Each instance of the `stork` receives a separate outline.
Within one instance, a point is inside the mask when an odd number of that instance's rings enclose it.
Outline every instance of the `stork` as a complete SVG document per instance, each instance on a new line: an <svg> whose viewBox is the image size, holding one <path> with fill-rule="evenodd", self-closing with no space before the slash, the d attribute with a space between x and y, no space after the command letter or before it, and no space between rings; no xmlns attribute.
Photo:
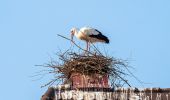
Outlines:
<svg viewBox="0 0 170 100"><path fill-rule="evenodd" d="M76 28L72 28L71 31L71 39L73 42L73 36L77 37L78 39L86 41L86 51L88 51L90 46L90 43L101 42L105 43L109 43L109 39L101 33L101 32L94 28L88 27L83 27L79 30Z"/></svg>

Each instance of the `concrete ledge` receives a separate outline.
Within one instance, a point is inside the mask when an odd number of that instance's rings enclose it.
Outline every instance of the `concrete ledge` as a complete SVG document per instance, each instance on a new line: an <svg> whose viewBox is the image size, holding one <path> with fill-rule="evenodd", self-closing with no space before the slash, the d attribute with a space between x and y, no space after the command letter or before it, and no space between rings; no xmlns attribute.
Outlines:
<svg viewBox="0 0 170 100"><path fill-rule="evenodd" d="M147 88L143 89L131 88L121 88L117 89L114 91L97 91L101 89L96 89L94 88L89 91L87 90L90 88L88 88L84 90L65 90L60 90L53 88L49 88L46 93L42 96L41 100L78 100L98 100L170 100L170 88Z"/></svg>

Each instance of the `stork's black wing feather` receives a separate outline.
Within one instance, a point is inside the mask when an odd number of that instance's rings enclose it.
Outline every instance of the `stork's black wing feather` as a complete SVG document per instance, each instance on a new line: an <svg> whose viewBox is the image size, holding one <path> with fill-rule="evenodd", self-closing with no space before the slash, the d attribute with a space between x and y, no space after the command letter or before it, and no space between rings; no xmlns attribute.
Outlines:
<svg viewBox="0 0 170 100"><path fill-rule="evenodd" d="M96 29L94 30L96 31L100 34L96 35L89 35L89 37L96 38L102 40L103 40L107 43L109 43L109 39L105 36L99 31Z"/></svg>

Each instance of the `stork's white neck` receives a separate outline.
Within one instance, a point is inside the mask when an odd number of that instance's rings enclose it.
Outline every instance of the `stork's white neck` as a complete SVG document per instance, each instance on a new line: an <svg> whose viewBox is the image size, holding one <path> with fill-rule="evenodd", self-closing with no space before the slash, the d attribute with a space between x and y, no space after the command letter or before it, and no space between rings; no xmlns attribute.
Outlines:
<svg viewBox="0 0 170 100"><path fill-rule="evenodd" d="M77 38L78 35L78 29L75 29L75 33L74 33Z"/></svg>

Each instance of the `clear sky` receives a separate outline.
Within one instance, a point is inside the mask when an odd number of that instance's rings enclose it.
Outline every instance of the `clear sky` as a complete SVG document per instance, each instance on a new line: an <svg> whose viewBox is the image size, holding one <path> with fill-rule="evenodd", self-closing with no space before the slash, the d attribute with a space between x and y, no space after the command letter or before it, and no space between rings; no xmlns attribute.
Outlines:
<svg viewBox="0 0 170 100"><path fill-rule="evenodd" d="M144 84L144 87L170 87L170 31L170 0L1 0L0 3L0 68L1 66L0 75L0 100L38 100L47 89L39 87L45 83L53 77L47 77L37 81L31 81L36 78L29 77L35 74L35 72L39 71L43 68L34 66L37 64L42 64L50 61L50 57L58 57L54 54L60 50L63 51L69 48L71 43L57 36L57 34L61 34L65 36L70 36L69 32L72 27L77 27L90 26L96 28L110 38L110 45L101 44L97 44L101 51L106 51L111 56L129 60L129 65L133 66L132 72L141 80L147 83L152 83L150 84ZM130 83L137 87L141 87L141 85L132 78L128 78ZM82 46L86 46L81 42L79 42Z"/></svg>

